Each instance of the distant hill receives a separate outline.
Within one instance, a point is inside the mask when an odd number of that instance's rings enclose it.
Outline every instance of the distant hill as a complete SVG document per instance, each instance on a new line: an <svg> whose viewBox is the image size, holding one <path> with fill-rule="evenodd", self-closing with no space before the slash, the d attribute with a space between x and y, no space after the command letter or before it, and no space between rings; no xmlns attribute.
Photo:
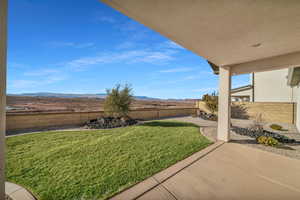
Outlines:
<svg viewBox="0 0 300 200"><path fill-rule="evenodd" d="M13 94L8 94L8 96L20 96L37 97L48 97L65 98L105 98L106 96L106 94L105 93L93 94L77 94L59 93L39 92L36 92L38 93L31 93ZM135 99L144 100L160 100L159 98L155 98L144 96L134 96Z"/></svg>

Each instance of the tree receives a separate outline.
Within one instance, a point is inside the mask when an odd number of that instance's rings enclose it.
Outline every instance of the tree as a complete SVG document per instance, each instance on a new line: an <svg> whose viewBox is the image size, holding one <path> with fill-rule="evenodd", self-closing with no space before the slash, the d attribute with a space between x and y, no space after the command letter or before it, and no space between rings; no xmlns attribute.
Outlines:
<svg viewBox="0 0 300 200"><path fill-rule="evenodd" d="M107 96L105 100L104 107L105 114L114 117L128 117L128 115L130 110L131 102L132 104L134 98L133 97L132 88L127 83L123 88L120 84L116 84L115 88L109 89L106 90L107 94Z"/></svg>
<svg viewBox="0 0 300 200"><path fill-rule="evenodd" d="M207 108L213 113L211 114L215 114L216 111L218 111L218 97L216 93L214 92L210 95L211 94L207 94L203 95L202 99L205 103Z"/></svg>

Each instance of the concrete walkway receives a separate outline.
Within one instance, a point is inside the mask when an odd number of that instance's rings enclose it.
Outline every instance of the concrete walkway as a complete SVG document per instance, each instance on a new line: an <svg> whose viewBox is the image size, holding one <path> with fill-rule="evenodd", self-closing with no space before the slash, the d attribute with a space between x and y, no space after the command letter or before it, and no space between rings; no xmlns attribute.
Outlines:
<svg viewBox="0 0 300 200"><path fill-rule="evenodd" d="M36 200L35 198L29 191L22 187L16 184L9 182L5 182L5 192L8 200Z"/></svg>
<svg viewBox="0 0 300 200"><path fill-rule="evenodd" d="M191 162L184 160L157 174L140 183L112 198L112 200L124 199L128 200L132 199L145 200L197 200L201 199L206 200L208 199L213 200L236 200L264 200L268 199L277 200L287 199L292 200L300 200L300 160L293 159L239 144L232 143L216 144L213 145L195 154L203 154L199 158Z"/></svg>

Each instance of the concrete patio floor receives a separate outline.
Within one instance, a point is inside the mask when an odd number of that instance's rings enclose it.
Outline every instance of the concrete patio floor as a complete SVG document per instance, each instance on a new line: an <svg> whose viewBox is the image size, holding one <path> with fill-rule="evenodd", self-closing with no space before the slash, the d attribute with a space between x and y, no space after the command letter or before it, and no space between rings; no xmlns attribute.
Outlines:
<svg viewBox="0 0 300 200"><path fill-rule="evenodd" d="M237 199L250 200L283 199L296 200L300 199L300 160L294 159L243 145L234 143L219 143L217 142L209 147L157 174L140 183L112 198L114 200L123 199L154 200L197 200L201 199L205 200L209 199L213 200L224 199L232 200ZM199 154L197 159L194 158Z"/></svg>

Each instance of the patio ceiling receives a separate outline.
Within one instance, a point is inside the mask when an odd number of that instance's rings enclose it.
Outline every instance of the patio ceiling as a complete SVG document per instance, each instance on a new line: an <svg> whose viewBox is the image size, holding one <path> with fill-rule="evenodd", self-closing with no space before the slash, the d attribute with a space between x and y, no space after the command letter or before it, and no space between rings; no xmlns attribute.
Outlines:
<svg viewBox="0 0 300 200"><path fill-rule="evenodd" d="M296 0L287 1L283 0L262 1L250 0L224 0L220 1L202 0L137 0L101 0L105 3L163 35L208 60L218 66L233 66L233 73L247 73L251 71L262 71L285 67L300 64L300 2ZM247 70L236 69L242 67ZM255 64L254 68L248 67ZM275 63L273 58L277 59Z"/></svg>

